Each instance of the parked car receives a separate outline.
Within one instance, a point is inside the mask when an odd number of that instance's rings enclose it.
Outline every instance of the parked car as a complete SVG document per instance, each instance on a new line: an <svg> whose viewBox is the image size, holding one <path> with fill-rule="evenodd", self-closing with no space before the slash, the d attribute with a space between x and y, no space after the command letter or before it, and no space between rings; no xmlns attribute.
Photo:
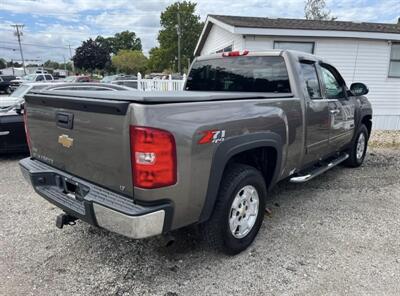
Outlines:
<svg viewBox="0 0 400 296"><path fill-rule="evenodd" d="M0 99L0 109L5 108L23 101L23 96L31 90L38 90L54 84L55 83L35 82L33 83L25 83L21 85L13 92L12 92L10 96L1 96Z"/></svg>
<svg viewBox="0 0 400 296"><path fill-rule="evenodd" d="M93 80L89 77L91 76L79 75L77 76L69 76L64 79L64 82L72 83L77 82L93 82Z"/></svg>
<svg viewBox="0 0 400 296"><path fill-rule="evenodd" d="M366 97L368 89L363 83L354 83L348 88L340 73L327 61L306 53L284 50L263 52L227 52L196 58L189 73L184 91L166 92L80 92L78 97L72 92L44 91L26 96L27 116L26 126L31 145L31 157L21 160L21 170L38 194L65 211L56 220L56 225L61 228L78 218L89 223L135 239L163 234L190 225L196 225L207 242L212 246L229 254L235 254L247 248L255 238L264 219L265 201L269 191L278 181L289 178L291 182L300 183L306 182L341 163L358 168L363 162L372 125L372 108Z"/></svg>
<svg viewBox="0 0 400 296"><path fill-rule="evenodd" d="M0 75L0 92L4 92L8 94L10 94L12 92L10 88L10 83L11 81L16 79L16 77L14 76L4 75Z"/></svg>
<svg viewBox="0 0 400 296"><path fill-rule="evenodd" d="M16 79L11 81L10 83L10 87L11 91L13 91L17 89L21 84L26 83L33 82L50 81L54 81L54 79L52 75L51 74L41 73L37 73L35 74L31 74L24 76L20 79Z"/></svg>

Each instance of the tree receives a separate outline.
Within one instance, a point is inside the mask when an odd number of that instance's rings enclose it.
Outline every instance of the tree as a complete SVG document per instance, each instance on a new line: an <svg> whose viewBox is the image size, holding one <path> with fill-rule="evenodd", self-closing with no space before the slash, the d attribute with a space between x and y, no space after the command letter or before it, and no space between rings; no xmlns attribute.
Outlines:
<svg viewBox="0 0 400 296"><path fill-rule="evenodd" d="M0 58L0 69L3 69L7 67L7 62L2 58Z"/></svg>
<svg viewBox="0 0 400 296"><path fill-rule="evenodd" d="M100 70L105 68L110 61L110 57L109 52L98 43L90 38L89 40L83 42L81 46L77 48L73 59L75 66L81 69L92 72L96 69Z"/></svg>
<svg viewBox="0 0 400 296"><path fill-rule="evenodd" d="M329 20L333 21L337 19L337 17L331 16L331 14L330 10L327 10L325 0L306 0L306 1L304 9L305 14L305 18L309 20Z"/></svg>
<svg viewBox="0 0 400 296"><path fill-rule="evenodd" d="M149 58L147 67L150 71L155 72L162 72L166 69L169 69L171 66L171 62L164 58L167 54L166 52L167 50L162 48L156 47L153 48L149 50Z"/></svg>
<svg viewBox="0 0 400 296"><path fill-rule="evenodd" d="M182 2L177 2L167 7L161 14L160 23L162 28L159 32L158 39L160 45L158 49L153 49L150 54L152 69L170 68L170 65L174 65L176 69L178 53L178 13L180 17L181 47L181 59L182 65L185 64L188 58L192 60L195 47L201 32L203 25L200 21L200 16L195 15L196 4L189 1L184 1Z"/></svg>
<svg viewBox="0 0 400 296"><path fill-rule="evenodd" d="M110 53L117 54L121 50L137 50L141 51L142 49L141 39L137 37L135 32L123 31L124 32L117 33L112 37L107 37L97 36L95 40L102 48L106 50Z"/></svg>
<svg viewBox="0 0 400 296"><path fill-rule="evenodd" d="M57 62L49 60L47 60L43 65L43 67L48 68L58 69L60 66L61 65Z"/></svg>
<svg viewBox="0 0 400 296"><path fill-rule="evenodd" d="M141 51L137 50L120 50L118 54L112 57L112 63L114 67L118 69L118 70L127 74L136 74L139 72L145 72L147 64L147 59Z"/></svg>

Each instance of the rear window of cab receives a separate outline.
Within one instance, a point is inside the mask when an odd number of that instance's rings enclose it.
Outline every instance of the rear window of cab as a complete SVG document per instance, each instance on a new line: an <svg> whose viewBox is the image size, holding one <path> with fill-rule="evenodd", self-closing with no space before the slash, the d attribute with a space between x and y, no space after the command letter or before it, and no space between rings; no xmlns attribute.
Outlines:
<svg viewBox="0 0 400 296"><path fill-rule="evenodd" d="M239 56L237 57L228 57L206 60L201 60L194 63L187 79L186 90L195 91L216 91L239 92L259 92L282 93L290 93L290 86L288 74L283 56Z"/></svg>

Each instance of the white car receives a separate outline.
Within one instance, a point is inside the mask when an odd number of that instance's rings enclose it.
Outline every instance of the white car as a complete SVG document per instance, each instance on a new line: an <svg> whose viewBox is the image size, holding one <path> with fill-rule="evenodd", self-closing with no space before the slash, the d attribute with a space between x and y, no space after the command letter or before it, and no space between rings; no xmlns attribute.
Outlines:
<svg viewBox="0 0 400 296"><path fill-rule="evenodd" d="M12 92L10 96L1 96L0 99L0 109L3 108L10 107L8 106L14 105L23 100L24 95L29 92L29 91L34 89L35 90L42 89L49 86L54 85L56 84L54 83L36 82L38 83L25 83L20 86L13 92Z"/></svg>

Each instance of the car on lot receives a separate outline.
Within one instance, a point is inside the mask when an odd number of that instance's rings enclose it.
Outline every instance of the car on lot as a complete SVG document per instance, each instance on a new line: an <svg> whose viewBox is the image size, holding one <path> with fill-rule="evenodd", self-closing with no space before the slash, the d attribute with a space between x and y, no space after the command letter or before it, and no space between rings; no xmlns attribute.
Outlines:
<svg viewBox="0 0 400 296"><path fill-rule="evenodd" d="M356 168L363 163L372 126L372 107L365 95L369 89L362 83L353 83L349 88L334 66L327 61L310 54L287 50L262 52L237 51L198 57L193 62L183 91L159 92L79 92L47 90L26 95L26 128L30 144L31 156L20 161L22 173L38 194L65 211L56 218L56 225L61 228L77 219L135 239L170 233L174 230L194 224L209 245L230 254L241 252L253 242L263 222L265 204L268 193L278 181L288 179L295 183L307 182L341 163Z"/></svg>
<svg viewBox="0 0 400 296"><path fill-rule="evenodd" d="M93 82L93 80L89 77L91 76L81 75L78 75L74 76L69 76L64 79L63 80L63 81L68 83L81 82Z"/></svg>
<svg viewBox="0 0 400 296"><path fill-rule="evenodd" d="M11 81L10 83L10 87L11 91L13 91L17 89L20 85L24 83L37 82L43 82L54 81L54 79L52 75L51 74L43 73L37 73L33 74L29 74L24 76L20 79L16 79Z"/></svg>
<svg viewBox="0 0 400 296"><path fill-rule="evenodd" d="M10 86L11 81L16 79L16 77L15 76L5 75L0 75L0 92L3 92L9 94L12 92Z"/></svg>
<svg viewBox="0 0 400 296"><path fill-rule="evenodd" d="M22 85L14 92L12 97L0 97L0 153L10 153L25 152L29 151L26 140L23 117L24 111L24 96L31 91L38 91L46 89L56 91L127 91L132 89L122 86L109 84L89 83L81 84L83 83L28 83Z"/></svg>

